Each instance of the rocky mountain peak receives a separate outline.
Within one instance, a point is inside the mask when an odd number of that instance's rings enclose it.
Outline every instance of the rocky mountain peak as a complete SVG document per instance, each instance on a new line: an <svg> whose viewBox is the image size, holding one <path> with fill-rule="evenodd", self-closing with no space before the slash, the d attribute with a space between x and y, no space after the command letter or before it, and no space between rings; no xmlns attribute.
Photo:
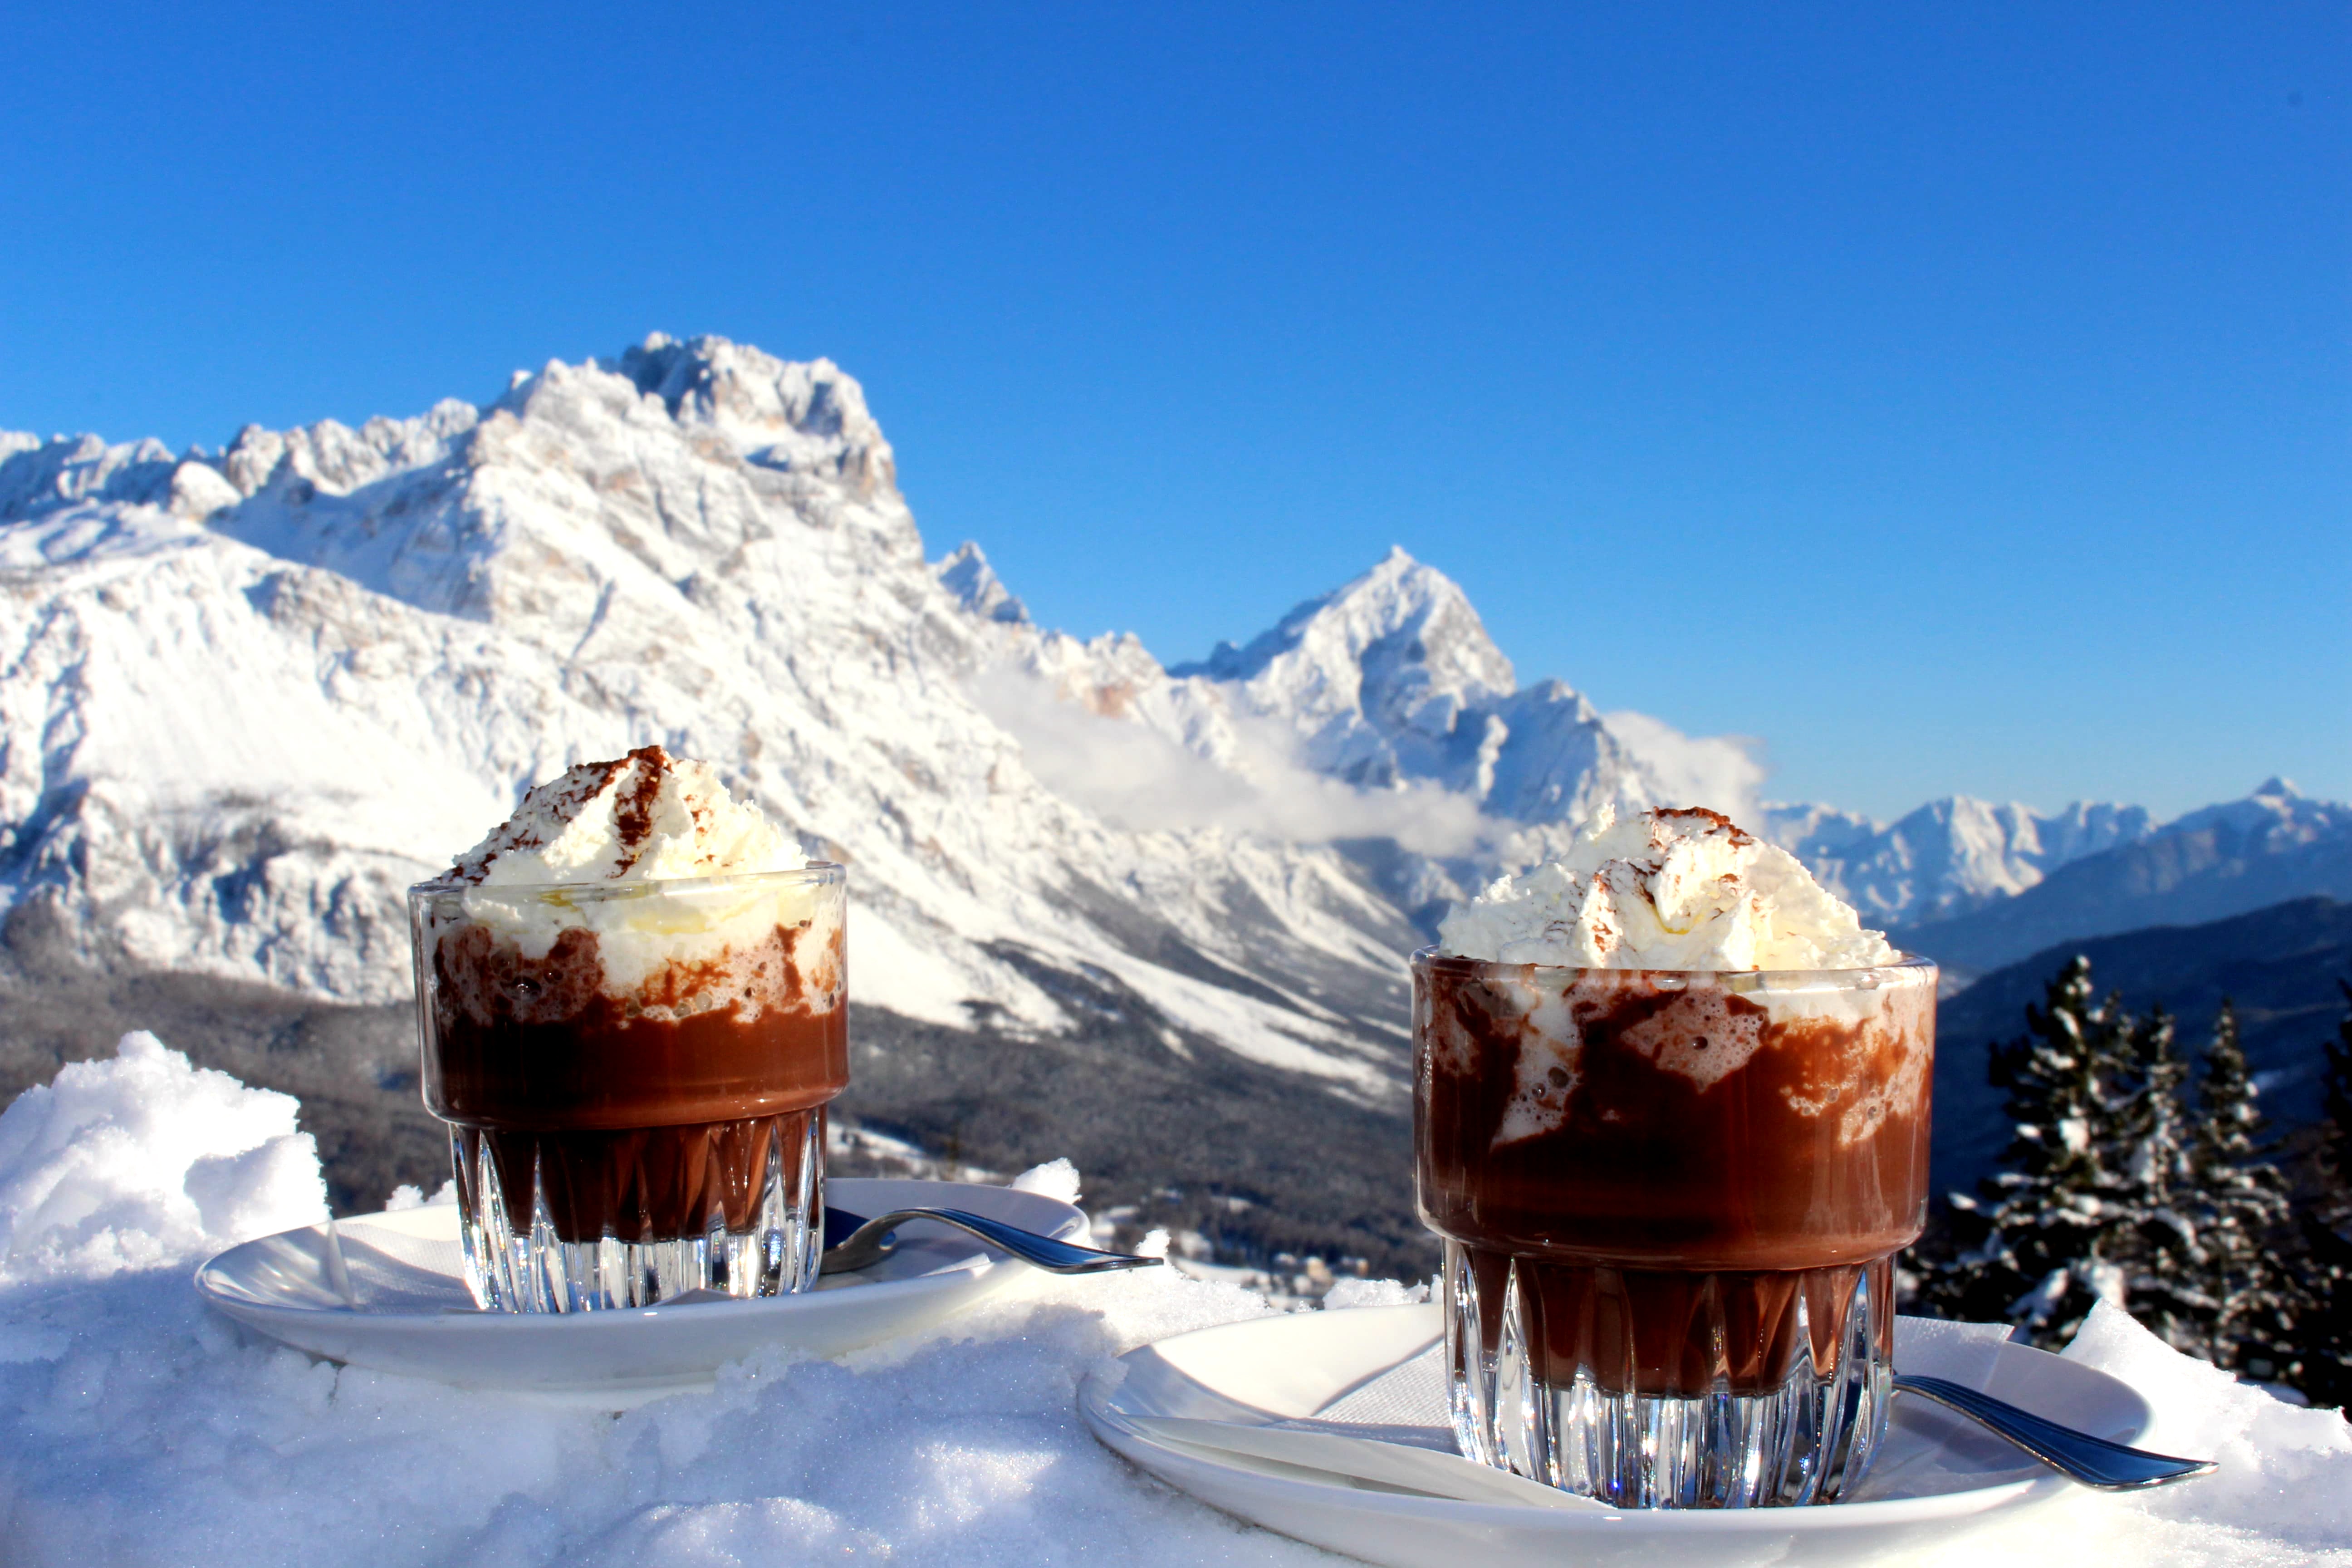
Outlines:
<svg viewBox="0 0 2352 1568"><path fill-rule="evenodd" d="M1450 694L1466 700L1506 695L1517 686L1511 663L1492 640L1459 585L1395 545L1381 562L1331 593L1303 602L1244 647L1221 643L1206 661L1171 671L1176 675L1201 674L1220 681L1271 682L1293 689L1327 691L1334 702L1353 702L1369 710L1392 706L1406 691L1373 690L1368 701L1356 701L1366 687L1379 688L1385 675L1415 691Z"/></svg>
<svg viewBox="0 0 2352 1568"><path fill-rule="evenodd" d="M968 541L933 565L934 575L965 610L983 620L1011 624L1027 624L1029 617L1024 603L1007 590L977 543Z"/></svg>
<svg viewBox="0 0 2352 1568"><path fill-rule="evenodd" d="M861 500L897 499L894 453L868 410L861 384L828 359L793 363L711 334L679 342L656 331L614 361L599 362L598 367L624 375L643 394L659 398L675 421L719 431L744 458L788 471L818 472L847 482Z"/></svg>
<svg viewBox="0 0 2352 1568"><path fill-rule="evenodd" d="M0 433L0 523L26 521L74 506L114 500L151 504L169 495L172 475L179 461L164 445L151 438L110 445L94 435L58 436L44 441L26 434Z"/></svg>
<svg viewBox="0 0 2352 1568"><path fill-rule="evenodd" d="M2214 805L2186 814L2162 830L2165 836L2198 835L2215 836L2234 842L2276 847L2306 844L2352 832L2352 806L2310 798L2282 776L2266 779L2245 798Z"/></svg>
<svg viewBox="0 0 2352 1568"><path fill-rule="evenodd" d="M920 566L920 542L895 487L893 457L855 381L825 360L798 364L713 337L680 343L657 336L616 358L520 373L505 395L483 409L451 399L414 419L372 419L356 431L331 420L284 432L248 426L215 465L219 484L183 469L173 487L214 529L286 559L320 566L427 611L510 623L573 650L624 620L693 624L693 606L731 579L748 588L746 550L777 534L777 514L793 519L792 555L827 549L808 530L896 567ZM759 585L763 594L790 595L790 571Z"/></svg>
<svg viewBox="0 0 2352 1568"><path fill-rule="evenodd" d="M297 504L317 492L341 497L379 480L443 461L463 446L482 416L474 405L451 397L413 418L371 417L356 431L331 418L278 432L254 424L245 426L213 467L242 500L272 487Z"/></svg>
<svg viewBox="0 0 2352 1568"><path fill-rule="evenodd" d="M1464 743L1475 753L1486 736L1462 731L1464 716L1510 695L1517 681L1510 663L1492 641L1467 597L1451 579L1396 547L1374 567L1331 593L1300 604L1272 628L1242 647L1223 643L1204 661L1171 669L1171 676L1216 681L1246 710L1280 718L1305 736L1311 765L1362 785L1385 788L1409 777L1431 777L1454 771Z"/></svg>

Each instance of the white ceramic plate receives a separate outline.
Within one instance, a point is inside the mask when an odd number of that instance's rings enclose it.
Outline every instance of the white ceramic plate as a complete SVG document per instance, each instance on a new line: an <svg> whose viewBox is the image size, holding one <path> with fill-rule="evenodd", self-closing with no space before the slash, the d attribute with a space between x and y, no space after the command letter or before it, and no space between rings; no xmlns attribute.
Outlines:
<svg viewBox="0 0 2352 1568"><path fill-rule="evenodd" d="M718 1366L779 1342L823 1357L919 1330L953 1315L1001 1288L1025 1268L988 1251L963 1232L930 1222L908 1221L893 1253L866 1271L827 1277L813 1291L758 1300L716 1301L572 1314L510 1314L477 1311L463 1279L455 1206L441 1205L341 1220L335 1225L352 1300L338 1286L325 1226L300 1228L235 1247L206 1262L195 1274L195 1289L213 1307L259 1332L327 1359L462 1385L635 1395L709 1384ZM1013 1188L929 1181L835 1178L825 1184L830 1205L868 1216L912 1206L956 1207L1084 1245L1089 1222L1074 1205Z"/></svg>
<svg viewBox="0 0 2352 1568"><path fill-rule="evenodd" d="M1445 1410L1440 1309L1433 1305L1310 1312L1256 1320L1173 1337L1122 1356L1123 1377L1089 1379L1080 1406L1098 1438L1144 1469L1230 1514L1331 1550L1396 1568L1462 1568L1465 1563L1697 1564L1872 1562L1963 1532L1994 1514L2053 1498L2073 1485L1973 1425L1915 1397L1895 1398L1888 1438L1858 1499L1831 1506L1738 1510L1564 1510L1443 1500L1328 1479L1239 1455L1148 1438L1117 1420L1122 1415L1262 1423L1314 1420L1347 1433L1454 1451ZM2153 1413L2127 1385L2097 1371L2019 1345L1957 1347L1904 1325L1898 1321L1897 1363L1903 1370L1948 1376L2078 1428L2128 1444L2144 1439Z"/></svg>

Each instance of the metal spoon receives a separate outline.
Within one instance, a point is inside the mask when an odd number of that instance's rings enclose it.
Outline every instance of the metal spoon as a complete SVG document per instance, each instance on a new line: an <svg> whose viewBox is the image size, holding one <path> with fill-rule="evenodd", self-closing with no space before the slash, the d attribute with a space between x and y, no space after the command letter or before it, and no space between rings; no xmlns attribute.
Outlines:
<svg viewBox="0 0 2352 1568"><path fill-rule="evenodd" d="M820 1272L826 1275L864 1269L887 1254L895 1245L891 1233L900 1223L925 1218L955 1226L1037 1268L1059 1274L1085 1274L1157 1265L1162 1258L1119 1254L1082 1247L964 1211L931 1207L902 1208L870 1220L828 1206L824 1218L828 1245L822 1257Z"/></svg>
<svg viewBox="0 0 2352 1568"><path fill-rule="evenodd" d="M2211 1473L2217 1463L2178 1458L2133 1448L2075 1430L1956 1383L1931 1376L1897 1373L1892 1382L1895 1392L1916 1394L1964 1415L2079 1482L2103 1490L2139 1489Z"/></svg>

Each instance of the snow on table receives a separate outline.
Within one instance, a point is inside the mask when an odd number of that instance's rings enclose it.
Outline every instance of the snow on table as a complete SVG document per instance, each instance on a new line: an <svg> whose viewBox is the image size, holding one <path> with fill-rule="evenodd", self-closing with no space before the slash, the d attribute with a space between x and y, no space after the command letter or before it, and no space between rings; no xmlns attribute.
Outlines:
<svg viewBox="0 0 2352 1568"><path fill-rule="evenodd" d="M1136 1344L1272 1310L1250 1292L1158 1269L1067 1280L1040 1275L937 1332L826 1363L772 1351L726 1369L715 1392L671 1395L619 1415L551 1398L467 1391L327 1363L248 1340L197 1304L188 1272L210 1250L323 1215L316 1155L288 1097L250 1089L134 1034L112 1061L71 1065L0 1114L0 1559L11 1563L728 1564L861 1561L958 1564L1334 1563L1325 1553L1233 1521L1143 1478L1090 1439L1075 1411L1086 1372ZM2115 1497L2083 1492L1920 1560L1930 1563L2352 1563L2352 1430L2334 1413L2301 1411L2168 1350L2118 1312L2102 1309L2067 1353L2133 1382L2162 1413L2154 1447L2221 1458L2219 1476L2169 1490ZM1342 1282L1337 1307L1405 1300L1402 1286ZM1034 1173L1037 1185L1075 1183L1065 1166Z"/></svg>

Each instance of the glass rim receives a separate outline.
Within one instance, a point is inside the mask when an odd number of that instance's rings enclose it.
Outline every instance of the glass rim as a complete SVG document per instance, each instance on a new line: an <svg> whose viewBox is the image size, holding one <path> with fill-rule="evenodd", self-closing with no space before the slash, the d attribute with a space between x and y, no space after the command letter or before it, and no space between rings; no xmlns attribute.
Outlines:
<svg viewBox="0 0 2352 1568"><path fill-rule="evenodd" d="M688 878L660 878L621 880L606 878L567 881L487 884L444 876L409 886L406 895L412 900L448 893L478 893L524 899L557 895L590 900L714 890L768 882L803 882L818 886L845 882L846 866L838 862L813 860L802 867Z"/></svg>
<svg viewBox="0 0 2352 1568"><path fill-rule="evenodd" d="M1456 973L1482 973L1525 980L1542 974L1635 978L1670 977L1686 985L1695 981L1737 981L1749 986L1772 986L1774 983L1822 984L1867 975L1927 978L1940 973L1937 962L1922 954L1899 951L1894 959L1883 963L1836 967L1768 969L1682 969L1570 965L1482 960L1447 953L1433 943L1417 949L1410 955L1409 966L1415 970L1439 969Z"/></svg>

